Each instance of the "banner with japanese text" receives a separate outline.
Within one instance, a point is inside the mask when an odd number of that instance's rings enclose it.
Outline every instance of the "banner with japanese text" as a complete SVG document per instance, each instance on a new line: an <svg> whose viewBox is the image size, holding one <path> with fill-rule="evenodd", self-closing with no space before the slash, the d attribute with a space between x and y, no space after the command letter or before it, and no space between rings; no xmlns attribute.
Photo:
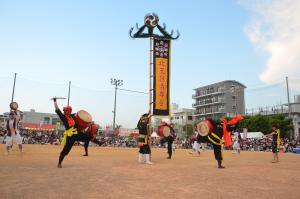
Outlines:
<svg viewBox="0 0 300 199"><path fill-rule="evenodd" d="M153 65L154 69L153 72L153 115L162 116L168 116L170 113L170 101L169 103L170 90L170 40L154 38L154 42L153 47L154 45L153 54Z"/></svg>

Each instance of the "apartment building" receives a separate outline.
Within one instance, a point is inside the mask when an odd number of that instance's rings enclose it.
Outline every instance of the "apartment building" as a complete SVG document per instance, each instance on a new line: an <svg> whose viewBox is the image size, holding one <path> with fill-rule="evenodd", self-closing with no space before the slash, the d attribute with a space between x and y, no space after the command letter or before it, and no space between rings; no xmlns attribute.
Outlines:
<svg viewBox="0 0 300 199"><path fill-rule="evenodd" d="M244 89L247 87L241 83L234 80L228 80L220 82L200 87L194 89L195 93L191 96L196 102L191 106L196 109L194 114L195 120L201 120L207 117L210 117L216 119L223 117L232 117L240 114L245 115L245 106Z"/></svg>

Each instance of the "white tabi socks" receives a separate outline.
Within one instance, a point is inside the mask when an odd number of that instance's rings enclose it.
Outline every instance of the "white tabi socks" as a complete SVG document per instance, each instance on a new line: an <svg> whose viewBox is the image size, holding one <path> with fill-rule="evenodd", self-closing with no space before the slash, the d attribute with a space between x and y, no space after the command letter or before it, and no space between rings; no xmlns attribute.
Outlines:
<svg viewBox="0 0 300 199"><path fill-rule="evenodd" d="M143 154L139 153L138 156L138 161L139 163L143 163L144 161L144 159Z"/></svg>
<svg viewBox="0 0 300 199"><path fill-rule="evenodd" d="M146 161L146 164L153 164L150 160L150 154L145 154L146 159L145 157Z"/></svg>

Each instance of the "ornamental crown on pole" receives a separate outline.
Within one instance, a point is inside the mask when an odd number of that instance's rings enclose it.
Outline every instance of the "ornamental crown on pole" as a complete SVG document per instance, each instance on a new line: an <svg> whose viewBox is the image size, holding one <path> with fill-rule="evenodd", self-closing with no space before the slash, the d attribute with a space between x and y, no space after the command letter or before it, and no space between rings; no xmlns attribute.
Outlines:
<svg viewBox="0 0 300 199"><path fill-rule="evenodd" d="M158 24L159 20L159 18L157 14L153 13L148 13L150 14L145 15L144 20L144 24L143 26L139 28L137 23L136 26L137 32L133 34L133 31L134 27L131 27L129 34L131 38L146 38L153 37L163 39L168 39L173 40L178 39L180 35L177 29L176 33L177 31L177 36L175 37L173 37L174 32L172 29L170 34L166 30L166 26L163 22L163 26L161 26ZM157 26L157 28L161 34L162 35L156 34L154 34L153 31ZM148 31L149 32L144 33L144 31L147 27Z"/></svg>

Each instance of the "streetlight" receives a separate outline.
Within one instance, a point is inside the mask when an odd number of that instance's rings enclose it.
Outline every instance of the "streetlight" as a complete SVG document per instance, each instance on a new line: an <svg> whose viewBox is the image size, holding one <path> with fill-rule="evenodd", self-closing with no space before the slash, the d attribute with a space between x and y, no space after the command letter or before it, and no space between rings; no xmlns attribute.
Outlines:
<svg viewBox="0 0 300 199"><path fill-rule="evenodd" d="M115 131L115 124L116 108L116 99L118 86L122 86L123 84L123 80L115 79L111 78L111 84L115 86L115 94L114 105L114 109L113 114L114 112L113 123L113 128Z"/></svg>

